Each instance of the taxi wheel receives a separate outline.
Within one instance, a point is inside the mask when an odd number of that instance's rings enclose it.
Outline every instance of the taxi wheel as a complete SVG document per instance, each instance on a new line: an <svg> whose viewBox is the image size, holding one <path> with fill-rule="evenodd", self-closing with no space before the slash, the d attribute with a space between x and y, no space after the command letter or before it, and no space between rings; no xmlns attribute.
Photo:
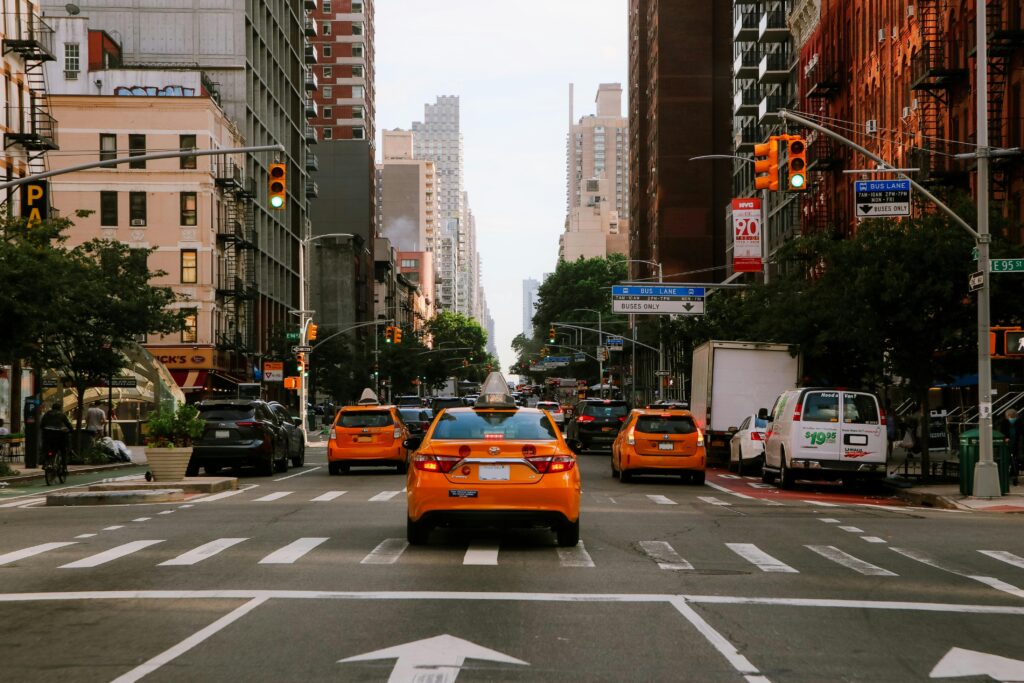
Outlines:
<svg viewBox="0 0 1024 683"><path fill-rule="evenodd" d="M616 467L615 463L614 454L611 459L611 470L613 478L620 478L620 471Z"/></svg>
<svg viewBox="0 0 1024 683"><path fill-rule="evenodd" d="M691 482L696 485L701 486L705 484L706 477L706 473L703 471L699 472L694 472L691 476Z"/></svg>
<svg viewBox="0 0 1024 683"><path fill-rule="evenodd" d="M574 522L565 522L559 525L556 529L557 543L559 547L574 547L579 544L580 528L579 518Z"/></svg>
<svg viewBox="0 0 1024 683"><path fill-rule="evenodd" d="M428 542L431 529L429 525L422 521L417 522L407 517L407 540L410 545L424 545Z"/></svg>
<svg viewBox="0 0 1024 683"><path fill-rule="evenodd" d="M408 467L407 461L400 461L396 466L397 472L400 474L406 474Z"/></svg>
<svg viewBox="0 0 1024 683"><path fill-rule="evenodd" d="M625 470L620 470L619 477L620 481L624 483L628 483L628 482L632 481L632 474Z"/></svg>
<svg viewBox="0 0 1024 683"><path fill-rule="evenodd" d="M332 462L328 462L328 470L330 475L336 475L340 474L340 463Z"/></svg>

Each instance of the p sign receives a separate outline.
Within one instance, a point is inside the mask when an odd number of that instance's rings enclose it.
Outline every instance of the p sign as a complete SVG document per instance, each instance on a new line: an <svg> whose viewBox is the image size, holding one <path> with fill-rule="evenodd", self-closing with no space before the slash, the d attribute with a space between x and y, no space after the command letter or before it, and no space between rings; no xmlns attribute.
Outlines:
<svg viewBox="0 0 1024 683"><path fill-rule="evenodd" d="M21 185L21 216L28 219L29 223L37 222L48 219L49 213L48 181L40 180Z"/></svg>

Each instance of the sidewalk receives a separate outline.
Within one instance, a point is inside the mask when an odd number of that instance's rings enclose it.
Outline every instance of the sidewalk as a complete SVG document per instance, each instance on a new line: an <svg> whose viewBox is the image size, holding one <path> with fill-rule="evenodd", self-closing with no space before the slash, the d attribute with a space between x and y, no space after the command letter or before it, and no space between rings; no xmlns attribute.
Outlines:
<svg viewBox="0 0 1024 683"><path fill-rule="evenodd" d="M990 512L1007 512L1024 513L1024 478L1021 479L1021 485L1014 486L1011 482L1009 493L994 499L978 499L961 495L958 482L941 483L921 485L917 483L918 478L914 476L903 478L908 462L910 475L920 474L920 456L909 456L904 449L896 447L889 461L889 475L885 482L892 494L916 506L933 507L942 509ZM942 472L944 462L946 472L951 475L959 469L958 455L945 452L932 452L929 457L934 471Z"/></svg>
<svg viewBox="0 0 1024 683"><path fill-rule="evenodd" d="M0 488L15 487L34 483L46 479L42 467L28 468L16 463L9 463L12 468L20 473L14 476L0 477ZM117 470L140 467L140 463L113 463L101 465L68 465L68 471L69 477L73 475Z"/></svg>

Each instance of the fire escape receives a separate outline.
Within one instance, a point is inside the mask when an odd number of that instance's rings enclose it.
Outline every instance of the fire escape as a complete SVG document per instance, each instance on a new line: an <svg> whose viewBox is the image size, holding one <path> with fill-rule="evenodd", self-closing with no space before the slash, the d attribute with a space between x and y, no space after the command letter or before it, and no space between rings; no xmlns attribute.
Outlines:
<svg viewBox="0 0 1024 683"><path fill-rule="evenodd" d="M989 143L992 148L1020 145L1021 140L1009 140L1010 115L1004 104L1008 86L1008 76L1012 58L1024 44L1024 31L1021 24L1021 9L1018 3L1005 0L989 0L986 11L988 63L988 92L987 96ZM1007 199L1009 179L1008 164L1018 161L1020 157L993 157L991 184L992 200L1001 202Z"/></svg>
<svg viewBox="0 0 1024 683"><path fill-rule="evenodd" d="M968 73L957 45L948 41L944 23L949 15L948 0L920 0L918 6L921 46L911 60L911 89L915 96L919 127L917 143L911 151L912 165L921 169L919 179L923 182L940 185L948 185L962 179L966 169L951 155L964 151L945 142L950 138L944 119L949 107L951 89L967 79Z"/></svg>
<svg viewBox="0 0 1024 683"><path fill-rule="evenodd" d="M219 348L242 355L253 352L255 337L254 330L255 320L253 308L255 296L255 258L256 238L253 202L254 190L251 180L244 177L243 168L227 157L215 163L215 183L222 193L224 217L218 227L217 242L223 254L220 264L216 289L220 310L224 311L225 321L217 332L217 344Z"/></svg>
<svg viewBox="0 0 1024 683"><path fill-rule="evenodd" d="M10 129L4 133L4 147L20 146L26 151L27 175L46 171L46 152L58 149L57 138L57 123L50 113L45 74L45 63L55 60L53 49L54 31L36 14L31 12L27 14L17 13L13 17L16 27L12 37L3 38L3 55L13 52L21 56L25 70L23 78L30 91L26 94L21 92L18 104L10 104L7 114Z"/></svg>
<svg viewBox="0 0 1024 683"><path fill-rule="evenodd" d="M809 191L801 196L801 224L807 233L823 233L833 226L846 226L846 220L836 212L841 211L840 203L835 201L835 180L832 171L840 167L842 160L836 145L830 137L812 131L807 135L808 151L808 171L813 183ZM838 60L828 54L816 55L804 74L804 96L809 105L818 106L822 112L827 109L830 101L843 89Z"/></svg>

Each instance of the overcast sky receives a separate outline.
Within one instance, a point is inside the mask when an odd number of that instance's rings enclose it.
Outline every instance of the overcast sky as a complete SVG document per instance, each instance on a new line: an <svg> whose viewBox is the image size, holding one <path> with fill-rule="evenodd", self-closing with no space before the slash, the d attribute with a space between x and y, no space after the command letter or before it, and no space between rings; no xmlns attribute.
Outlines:
<svg viewBox="0 0 1024 683"><path fill-rule="evenodd" d="M595 112L594 100L599 82L620 82L624 89L623 115L627 86L627 0L548 0L542 3L511 3L482 0L376 0L376 109L379 142L379 130L410 127L412 121L423 121L423 106L439 95L459 95L465 156L464 182L476 220L486 296L495 322L497 347L504 370L515 360L509 343L522 329L521 280L554 270L565 214L565 140L569 119L568 84L575 83L575 118Z"/></svg>

